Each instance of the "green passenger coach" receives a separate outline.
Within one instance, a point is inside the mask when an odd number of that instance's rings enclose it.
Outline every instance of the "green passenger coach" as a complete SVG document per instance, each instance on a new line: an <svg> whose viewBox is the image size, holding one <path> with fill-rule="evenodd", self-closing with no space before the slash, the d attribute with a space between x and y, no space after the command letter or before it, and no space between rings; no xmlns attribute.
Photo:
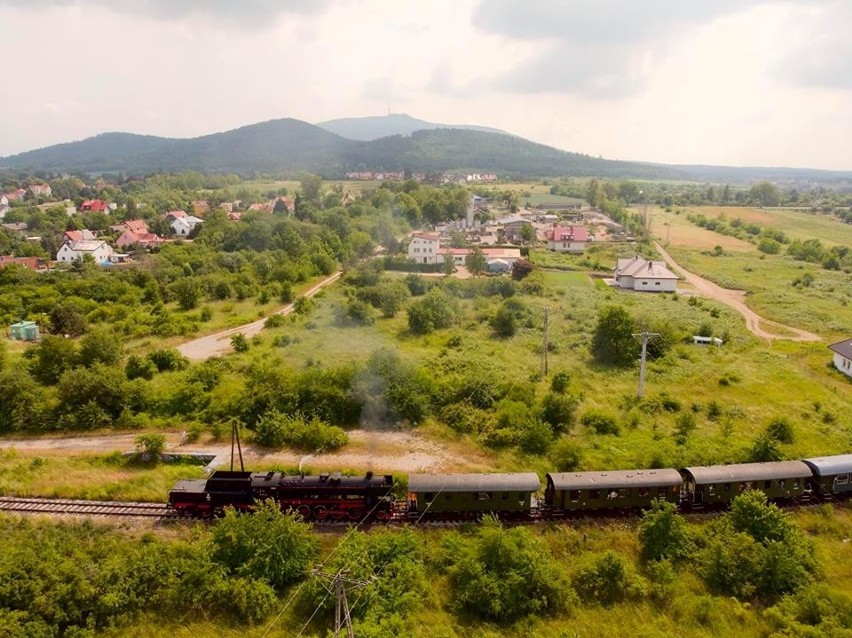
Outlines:
<svg viewBox="0 0 852 638"><path fill-rule="evenodd" d="M702 506L723 505L730 503L735 497L747 490L758 490L764 492L769 499L787 499L801 497L810 487L813 476L810 466L800 461L784 461L778 462L754 463L731 465L686 467L682 471L687 492L687 499L690 505Z"/></svg>
<svg viewBox="0 0 852 638"><path fill-rule="evenodd" d="M418 516L457 514L479 515L491 512L512 513L529 515L534 495L542 487L536 473L496 473L494 474L450 474L446 475L416 474L409 475L408 492L409 511Z"/></svg>
<svg viewBox="0 0 852 638"><path fill-rule="evenodd" d="M649 508L653 499L661 499L675 503L679 502L682 483L681 475L675 469L659 469L655 470L638 470L570 473L550 473L546 475L545 501L547 508L557 515L579 510L584 511Z"/></svg>

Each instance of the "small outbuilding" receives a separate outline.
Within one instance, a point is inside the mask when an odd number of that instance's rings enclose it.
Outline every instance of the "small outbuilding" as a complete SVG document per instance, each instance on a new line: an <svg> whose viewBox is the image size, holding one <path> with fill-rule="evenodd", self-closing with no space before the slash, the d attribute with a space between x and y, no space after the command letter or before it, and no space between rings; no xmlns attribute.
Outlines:
<svg viewBox="0 0 852 638"><path fill-rule="evenodd" d="M10 335L13 340L26 341L34 342L39 340L40 336L39 331L39 326L33 321L22 321L10 326Z"/></svg>

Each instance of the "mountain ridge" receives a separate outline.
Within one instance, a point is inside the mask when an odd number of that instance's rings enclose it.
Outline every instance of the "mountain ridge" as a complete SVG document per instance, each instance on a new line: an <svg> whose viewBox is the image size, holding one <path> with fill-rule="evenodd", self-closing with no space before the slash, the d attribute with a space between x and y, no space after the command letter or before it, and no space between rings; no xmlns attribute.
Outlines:
<svg viewBox="0 0 852 638"><path fill-rule="evenodd" d="M350 118L340 118L317 123L317 126L345 138L358 141L371 141L395 135L407 136L419 130L444 129L456 129L471 130L506 135L511 134L499 129L483 126L459 124L443 124L430 122L415 118L407 114L390 114L385 115Z"/></svg>

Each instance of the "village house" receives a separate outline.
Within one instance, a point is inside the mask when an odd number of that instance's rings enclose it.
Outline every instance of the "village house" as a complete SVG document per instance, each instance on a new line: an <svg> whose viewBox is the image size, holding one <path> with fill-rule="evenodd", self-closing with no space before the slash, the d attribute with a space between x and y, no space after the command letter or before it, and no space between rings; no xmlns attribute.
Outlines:
<svg viewBox="0 0 852 638"><path fill-rule="evenodd" d="M629 258L619 258L614 272L614 284L619 287L646 292L672 292L676 291L678 277L666 267L665 262L648 260L639 255Z"/></svg>
<svg viewBox="0 0 852 638"><path fill-rule="evenodd" d="M116 247L124 249L136 245L144 248L148 248L162 244L165 240L160 237L156 234L148 232L135 232L131 230L125 230L116 241Z"/></svg>
<svg viewBox="0 0 852 638"><path fill-rule="evenodd" d="M165 216L170 225L175 236L184 237L190 235L196 227L204 221L192 215L188 215L182 210L175 211L171 211Z"/></svg>
<svg viewBox="0 0 852 638"><path fill-rule="evenodd" d="M16 201L23 201L27 191L22 188L18 188L18 189L4 193L7 200L7 204Z"/></svg>
<svg viewBox="0 0 852 638"><path fill-rule="evenodd" d="M19 265L29 270L36 271L44 266L43 259L36 257L15 257L11 255L0 255L0 269L10 265Z"/></svg>
<svg viewBox="0 0 852 638"><path fill-rule="evenodd" d="M105 201L98 199L93 200L85 200L79 208L79 212L102 212L106 213L109 209L109 205Z"/></svg>
<svg viewBox="0 0 852 638"><path fill-rule="evenodd" d="M31 184L28 188L31 193L35 196L50 197L52 193L52 190L50 186L46 184Z"/></svg>
<svg viewBox="0 0 852 638"><path fill-rule="evenodd" d="M546 231L547 246L549 250L564 253L582 254L589 239L589 235L585 227L581 226L567 226L555 225Z"/></svg>
<svg viewBox="0 0 852 638"><path fill-rule="evenodd" d="M437 233L416 232L412 234L412 239L408 247L408 258L418 263L425 264L434 264L443 263L443 257L439 256L440 244L440 235Z"/></svg>
<svg viewBox="0 0 852 638"><path fill-rule="evenodd" d="M110 229L118 233L131 232L140 235L146 234L150 232L146 221L136 219L138 220L130 220L117 224L111 225Z"/></svg>
<svg viewBox="0 0 852 638"><path fill-rule="evenodd" d="M64 263L69 263L83 259L85 255L90 255L96 264L106 264L110 263L113 253L113 249L107 242L100 240L90 240L88 241L66 241L59 250L57 254L56 261Z"/></svg>
<svg viewBox="0 0 852 638"><path fill-rule="evenodd" d="M852 337L845 340L829 345L828 348L834 352L833 362L836 369L848 376L852 378Z"/></svg>
<svg viewBox="0 0 852 638"><path fill-rule="evenodd" d="M68 242L91 241L96 239L96 234L86 228L81 230L75 230L65 231L63 235L63 241Z"/></svg>

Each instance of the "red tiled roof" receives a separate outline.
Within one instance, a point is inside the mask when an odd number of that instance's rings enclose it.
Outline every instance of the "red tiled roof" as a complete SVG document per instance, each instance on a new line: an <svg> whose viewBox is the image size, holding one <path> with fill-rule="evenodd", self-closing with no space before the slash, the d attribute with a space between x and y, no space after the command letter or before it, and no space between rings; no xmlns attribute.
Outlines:
<svg viewBox="0 0 852 638"><path fill-rule="evenodd" d="M589 237L588 233L585 227L581 226L555 226L547 231L546 236L549 241L588 241Z"/></svg>

